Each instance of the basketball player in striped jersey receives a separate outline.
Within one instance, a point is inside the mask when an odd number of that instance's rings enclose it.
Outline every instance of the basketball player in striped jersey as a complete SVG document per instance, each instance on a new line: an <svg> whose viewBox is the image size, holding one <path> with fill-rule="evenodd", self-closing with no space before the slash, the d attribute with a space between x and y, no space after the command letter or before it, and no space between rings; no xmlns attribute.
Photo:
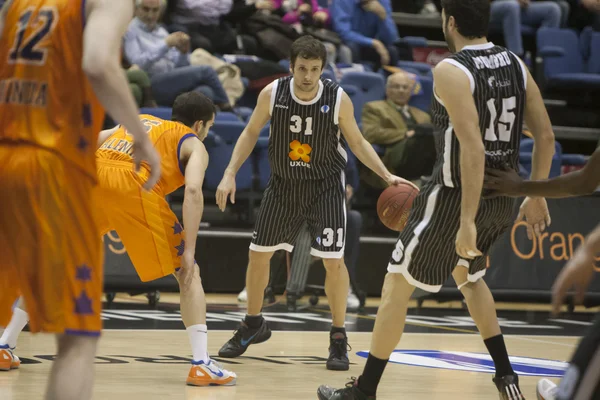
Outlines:
<svg viewBox="0 0 600 400"><path fill-rule="evenodd" d="M549 180L533 181L524 181L515 171L495 169L487 171L484 187L492 191L494 195L503 195L515 197L528 196L544 196L550 198L560 198L592 194L600 185L600 148L598 148L590 158L584 168ZM600 399L600 328L600 315L597 315L594 324L580 342L558 387L547 379L541 379L537 386L537 395L539 400L555 400ZM558 276L553 286L553 314L558 315L568 290L575 288L577 299L581 300L594 275L594 265L600 252L600 223L585 239L574 255Z"/></svg>
<svg viewBox="0 0 600 400"><path fill-rule="evenodd" d="M160 158L153 147L137 114L137 108L118 61L121 39L133 14L133 0L8 0L0 12L0 234L0 325L5 326L13 315L11 307L20 295L28 306L30 331L56 334L58 354L53 363L45 399L83 400L91 398L94 377L94 359L101 328L101 301L103 286L102 245L93 210L94 195L97 185L95 161L95 144L104 119L104 108L130 132L135 141L133 148L136 168L145 160L150 170L144 188L150 190L160 177ZM2 348L3 361L13 353L5 344Z"/></svg>
<svg viewBox="0 0 600 400"><path fill-rule="evenodd" d="M226 171L217 191L217 203L223 211L229 198L235 203L235 175L254 147L264 125L271 120L268 154L272 175L263 196L249 253L249 263L246 280L248 313L236 333L219 351L220 357L236 357L244 353L250 344L262 343L270 338L271 332L261 314L264 292L269 280L269 261L276 250L292 251L299 232L305 221L314 239L310 254L322 258L327 272L325 288L332 314L329 354L326 367L331 370L348 370L347 338L344 326L349 279L343 259L346 229L345 188L346 142L360 161L391 185L406 181L389 173L369 143L364 139L357 126L351 100L335 82L320 79L326 60L326 51L323 44L310 36L304 36L295 41L291 48L291 76L274 81L260 93L257 105L246 128L239 138Z"/></svg>
<svg viewBox="0 0 600 400"><path fill-rule="evenodd" d="M390 355L400 340L404 327L408 302L415 287L437 293L451 274L465 299L467 305L495 365L496 373L493 379L501 399L522 399L517 376L512 369L496 315L493 297L483 278L485 271L485 257L493 244L512 224L514 200L504 196L482 201L482 193L485 167L501 167L505 165L516 171L522 123L526 121L533 134L535 143L531 179L547 178L554 149L554 134L538 88L522 61L505 48L497 46L487 40L490 6L489 0L442 0L443 31L449 48L453 54L438 64L434 71L434 93L432 116L436 129L437 159L432 179L421 191L415 200L406 226L401 233L389 263L373 333L370 352L362 375L345 388L337 390L324 385L317 390L320 400L373 399ZM543 231L550 220L545 198L526 198L521 208L521 218L527 219L528 233Z"/></svg>

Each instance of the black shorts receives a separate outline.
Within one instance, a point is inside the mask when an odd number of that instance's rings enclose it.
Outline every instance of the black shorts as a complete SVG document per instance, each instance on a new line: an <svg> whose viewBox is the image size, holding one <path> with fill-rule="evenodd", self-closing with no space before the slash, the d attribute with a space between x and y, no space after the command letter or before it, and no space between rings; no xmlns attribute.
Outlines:
<svg viewBox="0 0 600 400"><path fill-rule="evenodd" d="M587 333L580 342L565 374L560 382L556 400L600 399L600 314L598 314L594 323Z"/></svg>
<svg viewBox="0 0 600 400"><path fill-rule="evenodd" d="M278 250L284 250L291 252L302 226L306 223L313 240L311 248L311 254L321 258L342 258L344 253L346 229L346 212L345 179L344 172L320 180L302 180L294 181L281 178L273 174L263 195L250 249L261 252L270 252Z"/></svg>
<svg viewBox="0 0 600 400"><path fill-rule="evenodd" d="M438 292L457 266L468 267L468 280L474 283L486 273L486 256L494 243L513 223L513 214L514 200L506 197L501 197L481 201L476 219L477 233L477 247L484 255L471 260L462 260L456 252L455 242L460 223L461 205L461 190L431 183L425 186L414 201L407 223L400 235L388 266L388 272L403 274L410 284L430 292Z"/></svg>

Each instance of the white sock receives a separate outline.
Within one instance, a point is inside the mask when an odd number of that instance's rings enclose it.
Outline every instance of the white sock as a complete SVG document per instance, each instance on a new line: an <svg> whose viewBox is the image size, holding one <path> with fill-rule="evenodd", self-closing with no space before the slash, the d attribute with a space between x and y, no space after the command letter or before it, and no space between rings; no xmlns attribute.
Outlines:
<svg viewBox="0 0 600 400"><path fill-rule="evenodd" d="M203 361L204 363L208 363L207 340L207 325L199 324L186 328L189 338L192 349L193 357L193 361Z"/></svg>
<svg viewBox="0 0 600 400"><path fill-rule="evenodd" d="M11 348L15 348L17 343L18 336L24 328L28 322L28 313L17 307L15 307L12 317L11 321L5 329L0 340L0 345L7 345Z"/></svg>

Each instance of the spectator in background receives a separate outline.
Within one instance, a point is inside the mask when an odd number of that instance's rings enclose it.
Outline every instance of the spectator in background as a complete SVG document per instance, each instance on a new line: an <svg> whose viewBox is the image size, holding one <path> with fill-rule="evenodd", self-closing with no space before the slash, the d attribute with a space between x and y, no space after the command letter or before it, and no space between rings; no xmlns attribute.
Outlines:
<svg viewBox="0 0 600 400"><path fill-rule="evenodd" d="M239 48L237 38L237 34L230 23L223 18L232 11L233 0L174 0L175 4L171 19L170 31L183 31L190 35L192 50L198 48L202 48L211 53L228 54L236 52Z"/></svg>
<svg viewBox="0 0 600 400"><path fill-rule="evenodd" d="M200 91L210 98L222 110L231 110L231 105L215 71L209 66L190 66L190 39L188 35L182 32L176 32L169 34L166 29L158 24L159 17L166 4L164 0L136 0L136 16L131 22L124 37L124 49L125 57L129 63L136 65L150 75L152 91L158 103L164 106L172 106L175 99L180 93L196 90Z"/></svg>
<svg viewBox="0 0 600 400"><path fill-rule="evenodd" d="M388 77L386 88L386 100L369 102L364 107L362 113L363 134L366 140L372 144L385 146L385 153L382 160L385 166L393 173L411 180L415 180L425 175L430 175L436 158L436 153L430 115L421 110L408 105L416 82L406 72L398 72ZM368 175L363 178L372 186L381 188L388 186L381 180L374 179L380 177Z"/></svg>
<svg viewBox="0 0 600 400"><path fill-rule="evenodd" d="M580 30L587 26L591 25L595 31L600 31L600 0L569 0L572 10L571 17L569 21L569 25Z"/></svg>
<svg viewBox="0 0 600 400"><path fill-rule="evenodd" d="M396 26L391 16L392 10L390 0L332 0L329 10L332 20L333 30L338 33L346 45L351 48L354 61L362 60L374 62L376 70L382 65L397 65L399 54L395 44L400 38Z"/></svg>
<svg viewBox="0 0 600 400"><path fill-rule="evenodd" d="M542 27L559 28L561 20L561 8L556 2L550 1L510 0L492 0L490 15L490 31L503 32L505 44L507 48L521 58L523 58L525 53L522 41L522 33L521 25L529 26L536 29Z"/></svg>
<svg viewBox="0 0 600 400"><path fill-rule="evenodd" d="M278 9L275 0L234 0L233 5L230 12L223 17L223 21L230 23L234 28L241 24L246 20L258 12L265 12L270 13ZM242 40L242 53L249 55L257 55L259 50L257 40L252 36L241 34L240 36Z"/></svg>

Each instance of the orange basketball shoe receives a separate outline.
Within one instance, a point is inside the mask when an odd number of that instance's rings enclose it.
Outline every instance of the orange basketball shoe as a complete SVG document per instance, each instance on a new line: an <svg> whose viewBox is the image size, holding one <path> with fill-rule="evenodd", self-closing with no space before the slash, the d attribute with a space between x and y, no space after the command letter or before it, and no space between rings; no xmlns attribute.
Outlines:
<svg viewBox="0 0 600 400"><path fill-rule="evenodd" d="M213 360L209 359L208 363L192 361L192 365L186 383L192 386L232 386L236 384L237 375L234 373L226 370Z"/></svg>
<svg viewBox="0 0 600 400"><path fill-rule="evenodd" d="M19 359L7 345L2 345L4 346L0 346L0 371L8 371L12 369L18 369L21 363L20 359Z"/></svg>

